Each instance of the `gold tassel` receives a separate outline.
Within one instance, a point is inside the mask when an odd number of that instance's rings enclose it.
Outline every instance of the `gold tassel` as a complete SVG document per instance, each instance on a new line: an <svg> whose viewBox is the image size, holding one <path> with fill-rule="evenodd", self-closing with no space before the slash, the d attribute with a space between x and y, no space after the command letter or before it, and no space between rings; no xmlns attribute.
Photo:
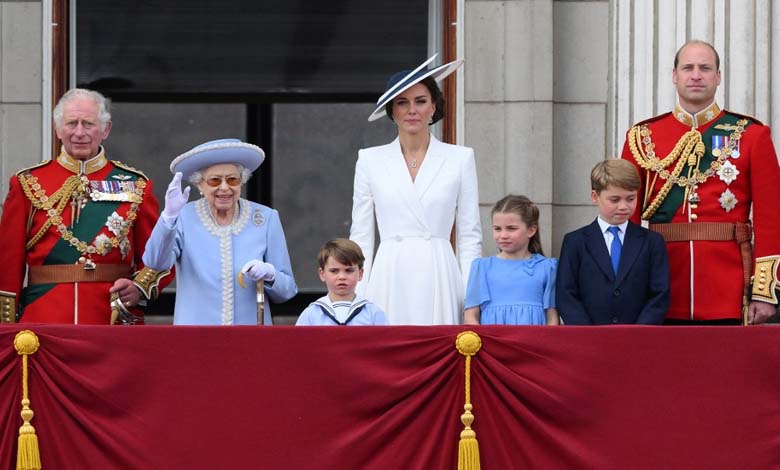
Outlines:
<svg viewBox="0 0 780 470"><path fill-rule="evenodd" d="M29 407L30 403L28 391L28 355L35 353L38 349L40 344L37 336L30 329L18 332L13 343L18 354L22 356L22 384L23 392L21 416L23 420L23 424L20 428L19 433L17 455L17 470L41 470L41 465L38 441L34 428L30 423L34 415L33 410Z"/></svg>
<svg viewBox="0 0 780 470"><path fill-rule="evenodd" d="M456 339L456 347L458 351L466 357L465 372L465 399L464 412L461 416L461 420L464 425L464 429L460 434L458 461L458 470L480 470L480 465L479 449L475 431L471 427L475 417L472 413L470 378L471 357L477 353L481 348L481 338L475 333L471 331L467 331L459 334Z"/></svg>

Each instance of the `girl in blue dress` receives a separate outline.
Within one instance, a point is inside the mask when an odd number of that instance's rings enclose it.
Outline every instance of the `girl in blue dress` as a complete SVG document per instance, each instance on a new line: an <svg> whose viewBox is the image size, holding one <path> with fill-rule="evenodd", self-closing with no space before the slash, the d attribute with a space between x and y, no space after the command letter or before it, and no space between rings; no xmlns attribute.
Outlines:
<svg viewBox="0 0 780 470"><path fill-rule="evenodd" d="M498 255L473 260L466 291L464 322L468 324L557 325L559 321L555 305L555 281L557 260L543 256L539 232L539 210L526 196L508 195L496 203L492 210L493 237L499 250Z"/></svg>

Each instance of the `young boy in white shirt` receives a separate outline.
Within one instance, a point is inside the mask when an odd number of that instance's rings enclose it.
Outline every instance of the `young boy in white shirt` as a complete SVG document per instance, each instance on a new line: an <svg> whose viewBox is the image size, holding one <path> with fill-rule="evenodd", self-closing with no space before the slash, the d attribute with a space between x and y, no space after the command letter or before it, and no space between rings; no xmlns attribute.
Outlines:
<svg viewBox="0 0 780 470"><path fill-rule="evenodd" d="M325 283L328 290L328 294L313 302L302 312L295 325L323 326L334 325L388 325L385 313L378 307L367 300L356 295L355 290L357 284L363 277L363 264L365 259L359 246L353 241L341 237L327 242L321 247L318 257L320 279Z"/></svg>

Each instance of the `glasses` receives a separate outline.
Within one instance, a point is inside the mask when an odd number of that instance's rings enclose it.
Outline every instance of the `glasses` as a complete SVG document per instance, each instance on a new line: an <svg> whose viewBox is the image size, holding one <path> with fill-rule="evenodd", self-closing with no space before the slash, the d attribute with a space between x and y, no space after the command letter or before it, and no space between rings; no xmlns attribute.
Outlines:
<svg viewBox="0 0 780 470"><path fill-rule="evenodd" d="M217 187L221 185L223 180L230 186L237 186L241 185L241 178L237 176L227 176L225 177L213 176L205 179L206 184L211 187Z"/></svg>

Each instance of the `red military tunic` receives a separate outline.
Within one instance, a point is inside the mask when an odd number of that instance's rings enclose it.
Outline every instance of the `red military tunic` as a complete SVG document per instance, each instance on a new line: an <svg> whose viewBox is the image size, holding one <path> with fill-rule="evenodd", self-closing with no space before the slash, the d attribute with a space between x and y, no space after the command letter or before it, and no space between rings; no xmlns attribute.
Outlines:
<svg viewBox="0 0 780 470"><path fill-rule="evenodd" d="M17 310L21 322L108 324L111 316L109 288L113 285L113 280L103 279L93 282L83 279L79 282L46 281L59 277L96 273L125 272L112 278L129 277L142 268L141 259L146 242L158 217L158 203L152 192L152 183L145 175L121 163L107 160L102 149L99 155L85 162L74 159L63 151L58 158L19 172L11 178L9 191L0 221L3 245L0 255L2 274L0 278L0 305L4 321L13 321ZM73 197L74 191L83 196L77 204ZM29 266L29 285L23 288ZM99 266L93 270L88 269L94 264ZM34 283L36 279L47 282Z"/></svg>
<svg viewBox="0 0 780 470"><path fill-rule="evenodd" d="M715 103L693 117L678 106L674 113L664 114L638 124L628 132L622 158L636 164L641 177L638 208L632 219L637 224L643 218L653 224L689 224L680 228L702 229L705 222L749 223L752 206L754 235L753 260L746 258L749 275L755 269L755 280L750 295L753 299L777 304L777 269L780 258L780 219L775 211L780 197L780 168L768 128L753 118L722 110ZM744 297L744 270L739 246L736 240L720 241L707 240L667 241L671 275L671 306L666 318L692 320L737 319L741 316Z"/></svg>

